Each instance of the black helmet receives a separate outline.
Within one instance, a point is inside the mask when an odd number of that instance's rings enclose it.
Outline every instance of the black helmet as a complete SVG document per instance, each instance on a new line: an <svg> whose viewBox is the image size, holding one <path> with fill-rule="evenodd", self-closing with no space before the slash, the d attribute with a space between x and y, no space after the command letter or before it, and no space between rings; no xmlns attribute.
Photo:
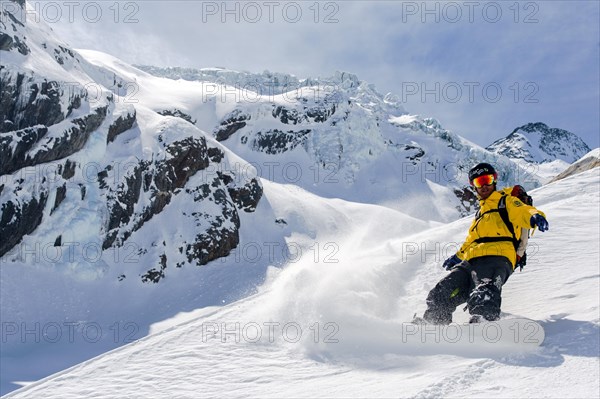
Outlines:
<svg viewBox="0 0 600 399"><path fill-rule="evenodd" d="M470 170L468 175L470 184L473 184L473 180L478 177L481 176L490 174L494 176L494 180L497 180L497 173L493 166L488 163L479 163Z"/></svg>

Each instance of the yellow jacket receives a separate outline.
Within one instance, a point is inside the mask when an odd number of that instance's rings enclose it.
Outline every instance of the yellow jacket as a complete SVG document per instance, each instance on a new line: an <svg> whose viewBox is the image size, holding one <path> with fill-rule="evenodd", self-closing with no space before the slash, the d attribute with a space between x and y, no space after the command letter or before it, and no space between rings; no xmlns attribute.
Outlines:
<svg viewBox="0 0 600 399"><path fill-rule="evenodd" d="M498 204L502 196L501 192L495 191L486 200L480 200L480 210L470 227L467 237L457 254L460 259L465 260L483 256L506 256L512 264L514 269L516 261L516 251L512 239L512 235L498 212L492 211L498 209ZM522 228L531 229L530 220L533 214L539 214L545 217L544 213L531 206L525 204L516 197L507 194L506 199L506 209L510 220L513 225L516 239L520 239L522 232ZM477 242L478 238L484 241L491 238L501 240L493 242ZM508 239L502 242L502 238Z"/></svg>

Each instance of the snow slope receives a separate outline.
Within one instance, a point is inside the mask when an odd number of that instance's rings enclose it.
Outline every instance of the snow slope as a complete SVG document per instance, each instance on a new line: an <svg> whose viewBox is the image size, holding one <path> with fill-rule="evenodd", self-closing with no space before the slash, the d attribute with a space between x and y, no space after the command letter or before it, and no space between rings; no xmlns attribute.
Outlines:
<svg viewBox="0 0 600 399"><path fill-rule="evenodd" d="M445 225L431 226L386 208L317 197L298 188L264 181L265 195L278 218L285 220L302 252L283 269L272 268L258 293L226 306L184 314L155 326L154 334L15 391L5 397L77 398L82 397L378 397L523 397L590 398L599 396L600 375L599 284L600 169L596 168L547 185L532 192L536 205L547 213L550 231L535 234L530 241L529 262L523 272L516 272L504 287L503 312L538 319L546 330L546 342L535 352L519 353L518 348L504 353L492 353L484 346L458 350L449 344L438 349L426 346L422 351L403 344L396 332L416 311L423 312L426 292L446 273L438 265L464 237L470 217ZM454 320L465 321L466 315L458 309Z"/></svg>

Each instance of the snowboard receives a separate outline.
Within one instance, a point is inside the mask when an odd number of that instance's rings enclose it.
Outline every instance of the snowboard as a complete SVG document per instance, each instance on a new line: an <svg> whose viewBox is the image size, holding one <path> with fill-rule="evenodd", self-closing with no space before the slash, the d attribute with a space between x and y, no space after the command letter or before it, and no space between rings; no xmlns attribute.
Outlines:
<svg viewBox="0 0 600 399"><path fill-rule="evenodd" d="M403 344L420 345L436 345L451 346L475 345L493 348L506 348L510 347L527 348L535 348L541 345L546 337L543 327L536 321L525 318L507 318L494 321L485 321L478 323L453 323L446 325L403 323L401 331L401 340Z"/></svg>

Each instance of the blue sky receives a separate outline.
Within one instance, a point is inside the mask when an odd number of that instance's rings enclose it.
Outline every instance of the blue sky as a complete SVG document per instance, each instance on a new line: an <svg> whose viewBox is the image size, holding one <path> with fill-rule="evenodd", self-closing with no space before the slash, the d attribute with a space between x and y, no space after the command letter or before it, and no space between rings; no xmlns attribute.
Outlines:
<svg viewBox="0 0 600 399"><path fill-rule="evenodd" d="M408 112L436 118L448 129L484 146L526 123L539 121L577 133L593 148L599 146L600 118L600 1L581 1L286 1L226 2L218 1L170 1L76 2L77 6L67 6L67 2L44 2L37 5L41 14L66 41L76 48L89 48L108 52L131 63L165 66L219 67L256 72L267 70L294 74L300 77L327 77L340 70L356 73L360 79L375 84L380 92L397 94ZM55 16L51 3L61 9L60 19Z"/></svg>

